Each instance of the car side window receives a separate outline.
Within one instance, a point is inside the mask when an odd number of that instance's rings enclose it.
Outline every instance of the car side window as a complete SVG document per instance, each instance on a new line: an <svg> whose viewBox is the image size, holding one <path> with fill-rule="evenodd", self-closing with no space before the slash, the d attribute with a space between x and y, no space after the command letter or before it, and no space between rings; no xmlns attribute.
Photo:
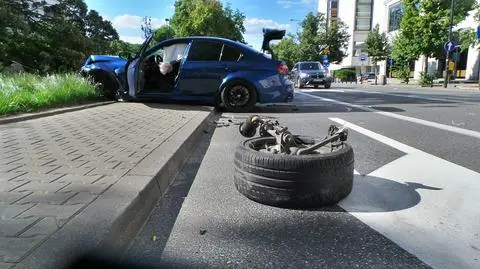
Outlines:
<svg viewBox="0 0 480 269"><path fill-rule="evenodd" d="M221 61L235 61L235 62L240 60L242 56L242 54L240 50L232 46L225 44L224 43L221 55Z"/></svg>
<svg viewBox="0 0 480 269"><path fill-rule="evenodd" d="M200 41L194 40L191 45L188 56L186 60L189 61L219 61L223 43L212 41Z"/></svg>

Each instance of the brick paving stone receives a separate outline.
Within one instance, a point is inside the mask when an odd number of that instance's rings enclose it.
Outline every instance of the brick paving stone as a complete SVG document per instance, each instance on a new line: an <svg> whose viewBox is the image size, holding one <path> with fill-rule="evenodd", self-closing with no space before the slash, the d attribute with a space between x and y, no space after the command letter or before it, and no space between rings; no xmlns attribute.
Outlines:
<svg viewBox="0 0 480 269"><path fill-rule="evenodd" d="M0 262L0 269L11 269L15 263L6 263Z"/></svg>
<svg viewBox="0 0 480 269"><path fill-rule="evenodd" d="M65 220L69 218L79 211L84 205L80 204L76 205L55 205L41 204L37 204L20 215L16 218L21 218L44 217L51 217L56 218L60 220Z"/></svg>
<svg viewBox="0 0 480 269"><path fill-rule="evenodd" d="M47 217L42 219L30 227L25 231L18 236L18 237L22 237L26 238L31 237L35 237L41 235L47 235L47 236L51 234L61 227L61 223L54 218L51 218Z"/></svg>
<svg viewBox="0 0 480 269"><path fill-rule="evenodd" d="M47 192L40 192L36 191L38 192L33 192L27 196L26 196L22 199L17 201L16 204L40 203L47 204L60 205L64 203L68 198L72 196L72 194L66 193L54 193L46 191Z"/></svg>
<svg viewBox="0 0 480 269"><path fill-rule="evenodd" d="M33 224L33 223L38 220L31 218L33 219L0 219L0 237L13 237L17 235L20 232L28 227L28 226Z"/></svg>
<svg viewBox="0 0 480 269"><path fill-rule="evenodd" d="M39 180L41 181L31 181L26 184L23 185L17 189L15 190L18 191L35 191L47 193L47 192L52 193L59 191L59 190L64 188L70 184L69 182L59 182L55 181L55 182L46 181Z"/></svg>
<svg viewBox="0 0 480 269"><path fill-rule="evenodd" d="M11 192L0 192L0 205L7 205L12 204L31 194L33 192L24 191L26 192L18 192L15 191Z"/></svg>
<svg viewBox="0 0 480 269"><path fill-rule="evenodd" d="M0 237L0 262L18 262L23 255L24 255L43 240L47 236L36 236L28 239L15 237L11 238L4 237Z"/></svg>
<svg viewBox="0 0 480 269"><path fill-rule="evenodd" d="M179 110L169 109L167 105L132 103L117 103L115 104L21 122L0 125L0 227L2 235L18 235L13 238L0 237L0 269L7 262L16 262L39 242L59 228L74 215L97 198L99 194L106 191L137 164L179 129L197 115L198 111L185 109Z"/></svg>
<svg viewBox="0 0 480 269"><path fill-rule="evenodd" d="M11 219L32 207L33 205L0 205L0 219Z"/></svg>
<svg viewBox="0 0 480 269"><path fill-rule="evenodd" d="M9 192L15 190L16 190L24 185L29 183L29 181L24 180L18 181L9 181L1 182L0 187L0 192Z"/></svg>
<svg viewBox="0 0 480 269"><path fill-rule="evenodd" d="M98 195L87 192L78 192L70 197L65 203L65 205L70 205L87 204L91 203L94 199L98 197Z"/></svg>

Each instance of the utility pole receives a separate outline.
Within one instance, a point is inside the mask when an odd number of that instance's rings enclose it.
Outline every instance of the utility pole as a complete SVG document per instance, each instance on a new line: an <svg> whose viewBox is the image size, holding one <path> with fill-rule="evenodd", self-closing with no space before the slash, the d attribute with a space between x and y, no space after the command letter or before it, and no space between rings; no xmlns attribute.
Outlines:
<svg viewBox="0 0 480 269"><path fill-rule="evenodd" d="M446 72L445 73L443 87L446 88L447 88L448 84L449 72L449 66L450 50L447 50L446 61L446 69L445 67ZM451 0L451 8L450 17L449 34L448 41L451 41L452 37L453 20L454 10L455 5L454 4L454 0Z"/></svg>

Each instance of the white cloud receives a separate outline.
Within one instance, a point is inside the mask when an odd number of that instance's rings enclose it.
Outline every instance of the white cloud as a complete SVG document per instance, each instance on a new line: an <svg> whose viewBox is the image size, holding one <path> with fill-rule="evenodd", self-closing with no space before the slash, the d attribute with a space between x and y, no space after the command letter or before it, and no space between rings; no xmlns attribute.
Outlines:
<svg viewBox="0 0 480 269"><path fill-rule="evenodd" d="M306 5L310 5L314 3L316 1L312 0L278 0L277 3L281 5L284 8L289 8L293 6Z"/></svg>
<svg viewBox="0 0 480 269"><path fill-rule="evenodd" d="M120 40L131 43L136 44L142 44L144 42L144 38L143 38L140 36L124 36L120 35Z"/></svg>
<svg viewBox="0 0 480 269"><path fill-rule="evenodd" d="M143 23L143 17L128 14L124 14L122 15L116 16L112 21L113 26L118 30L119 29L140 29L140 27ZM157 18L151 18L152 29L153 28L158 28L165 24L165 21L161 19Z"/></svg>

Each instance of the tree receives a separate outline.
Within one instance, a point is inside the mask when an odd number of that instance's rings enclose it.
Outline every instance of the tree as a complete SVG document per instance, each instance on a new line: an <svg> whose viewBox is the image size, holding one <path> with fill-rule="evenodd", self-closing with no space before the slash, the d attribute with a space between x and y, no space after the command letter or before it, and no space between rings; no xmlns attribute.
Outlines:
<svg viewBox="0 0 480 269"><path fill-rule="evenodd" d="M409 47L408 50L413 52L417 58L421 55L425 55L424 73L428 72L428 57L444 58L443 44L447 41L448 37L450 20L450 0L403 0L404 7L400 30L406 39L404 40L409 42L405 44ZM453 24L455 25L464 20L468 13L474 6L476 0L455 0L455 7Z"/></svg>
<svg viewBox="0 0 480 269"><path fill-rule="evenodd" d="M299 46L295 41L293 36L288 36L280 41L278 44L272 46L272 49L274 53L278 59L284 61L290 69L292 68L295 63L299 61L298 54L298 46Z"/></svg>
<svg viewBox="0 0 480 269"><path fill-rule="evenodd" d="M109 50L110 42L120 39L117 31L113 27L110 21L104 20L102 16L99 15L97 11L91 9L85 19L86 32L86 36L88 39L88 50L97 53L105 53Z"/></svg>
<svg viewBox="0 0 480 269"><path fill-rule="evenodd" d="M320 61L322 52L323 50L328 48L330 52L329 59L332 62L337 63L342 61L345 56L344 50L348 47L349 33L348 35L347 27L344 23L340 21L328 27L325 17L322 13L317 13L315 16L311 11L301 23L302 30L299 36L299 58L302 60L307 60Z"/></svg>
<svg viewBox="0 0 480 269"><path fill-rule="evenodd" d="M154 41L155 43L160 42L164 40L166 40L175 36L175 32L173 28L167 25L163 25L165 26L162 26L155 31Z"/></svg>
<svg viewBox="0 0 480 269"><path fill-rule="evenodd" d="M243 34L245 33L245 29L244 25L245 15L238 10L233 11L228 4L225 8L219 0L176 0L175 5L175 11L170 23L175 31L175 37L196 36L214 36L228 38L237 41L244 42Z"/></svg>
<svg viewBox="0 0 480 269"><path fill-rule="evenodd" d="M141 29L143 33L145 39L146 39L151 36L154 32L152 28L151 21L151 17L147 17L149 16L143 18L143 24L141 25Z"/></svg>
<svg viewBox="0 0 480 269"><path fill-rule="evenodd" d="M377 74L377 63L380 61L386 60L390 54L390 49L386 33L380 33L378 23L371 32L370 31L365 42L365 51L369 56L372 61L375 68L375 74ZM375 76L375 85L377 85L377 76Z"/></svg>

